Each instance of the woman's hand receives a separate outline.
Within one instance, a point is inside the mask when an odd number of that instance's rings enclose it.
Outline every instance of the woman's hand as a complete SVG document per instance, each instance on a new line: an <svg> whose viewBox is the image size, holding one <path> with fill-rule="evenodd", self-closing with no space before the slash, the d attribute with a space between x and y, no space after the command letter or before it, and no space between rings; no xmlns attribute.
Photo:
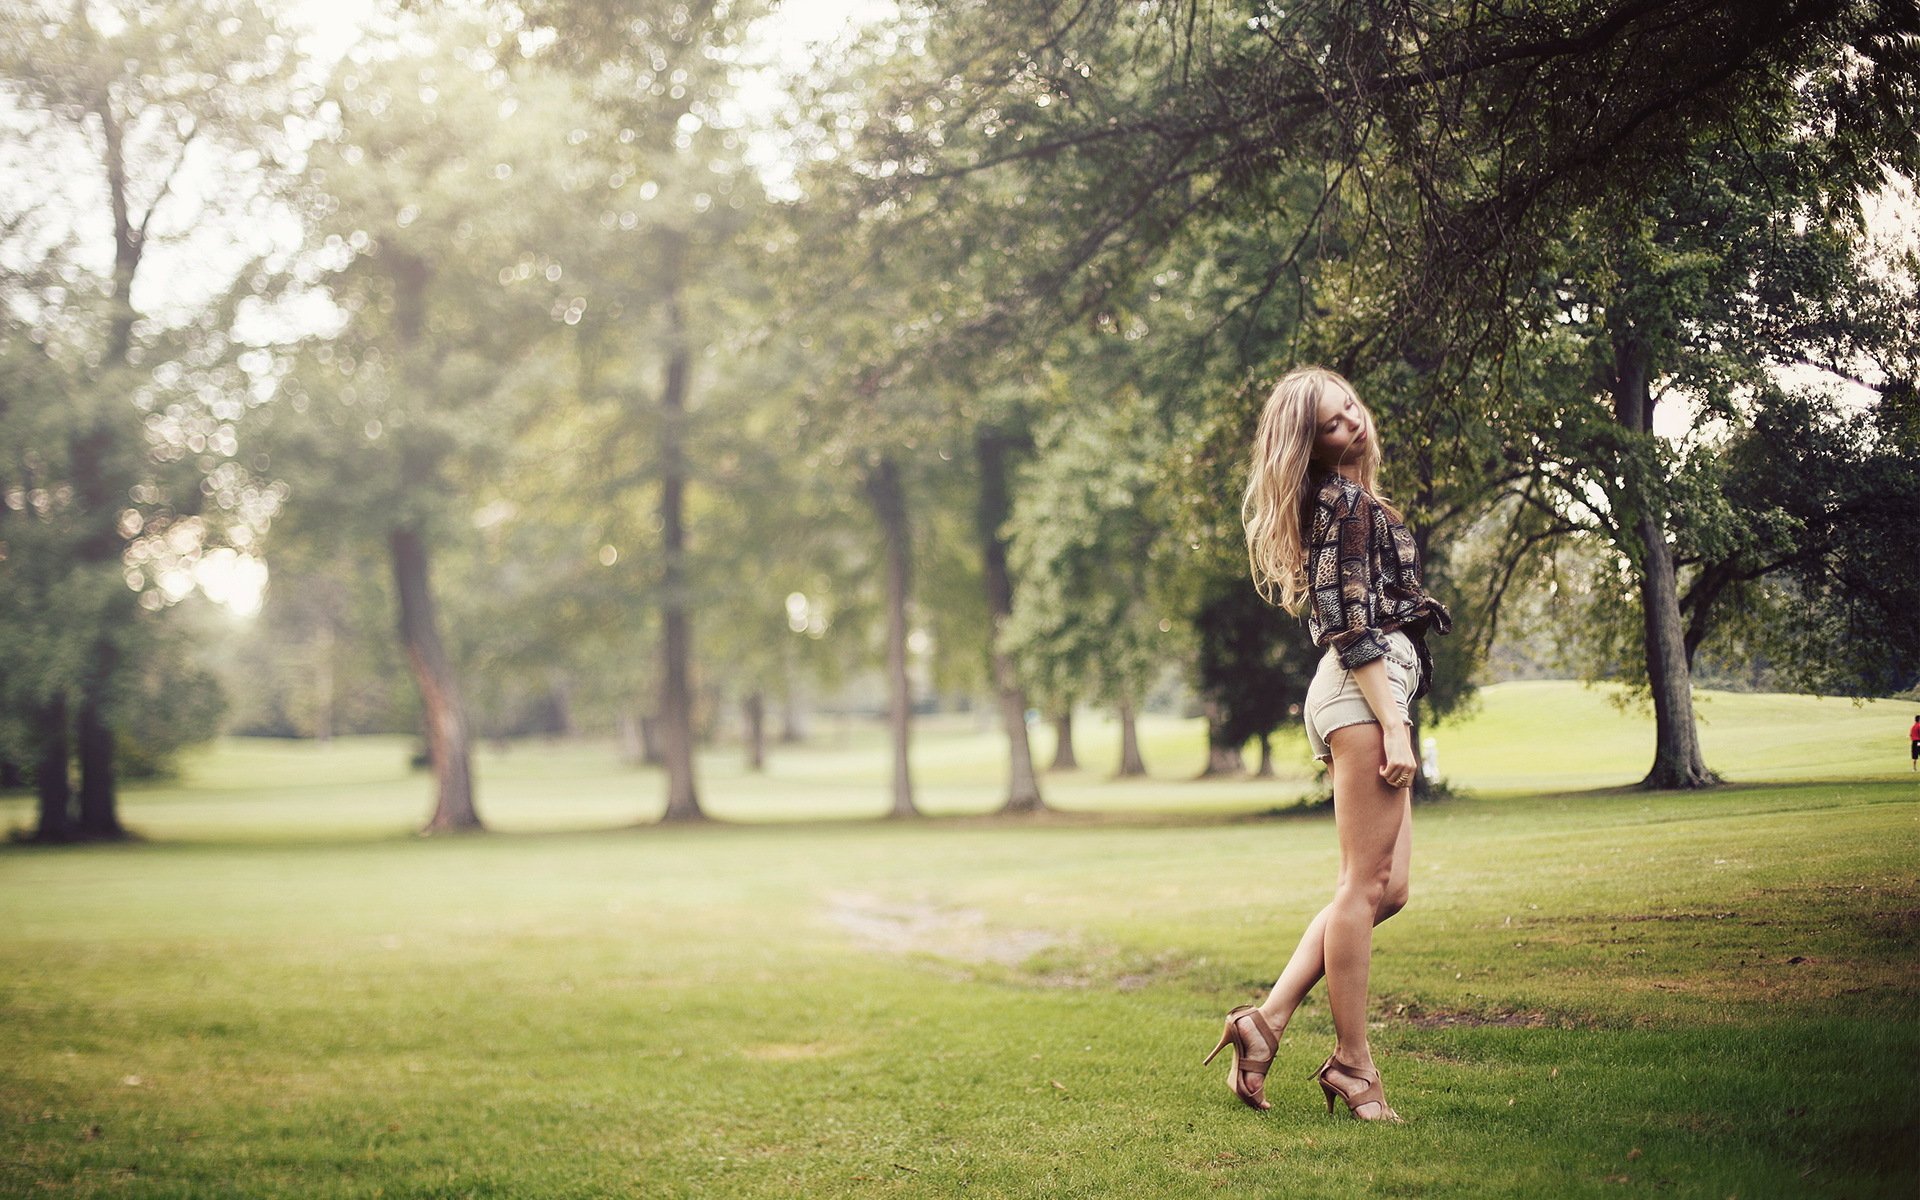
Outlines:
<svg viewBox="0 0 1920 1200"><path fill-rule="evenodd" d="M1417 760L1412 749L1412 731L1410 726L1402 724L1395 727L1383 726L1383 747L1386 760L1380 768L1380 776L1390 787L1401 788L1409 786L1414 779L1417 768Z"/></svg>
<svg viewBox="0 0 1920 1200"><path fill-rule="evenodd" d="M1394 700L1385 659L1374 659L1353 670L1354 678L1382 729L1385 762L1380 769L1381 778L1389 787L1399 788L1409 786L1415 776L1416 762L1412 747L1412 731L1402 707Z"/></svg>

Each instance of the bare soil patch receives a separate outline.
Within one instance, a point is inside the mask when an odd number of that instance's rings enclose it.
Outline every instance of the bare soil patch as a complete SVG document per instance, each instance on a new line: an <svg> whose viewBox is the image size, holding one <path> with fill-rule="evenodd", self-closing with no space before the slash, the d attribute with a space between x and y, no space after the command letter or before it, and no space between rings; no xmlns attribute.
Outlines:
<svg viewBox="0 0 1920 1200"><path fill-rule="evenodd" d="M827 912L829 919L869 948L896 955L923 954L964 963L1018 967L1038 953L1061 946L1072 939L1053 931L989 926L985 913L974 908L889 899L865 892L835 892L828 897Z"/></svg>

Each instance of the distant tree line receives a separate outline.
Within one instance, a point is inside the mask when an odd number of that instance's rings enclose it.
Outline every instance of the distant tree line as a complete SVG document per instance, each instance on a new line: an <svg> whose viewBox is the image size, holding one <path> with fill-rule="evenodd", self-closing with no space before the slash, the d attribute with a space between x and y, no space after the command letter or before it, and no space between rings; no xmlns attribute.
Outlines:
<svg viewBox="0 0 1920 1200"><path fill-rule="evenodd" d="M630 0L398 6L324 72L266 12L244 2L43 6L8 0L0 40L0 138L43 184L0 194L0 781L36 791L41 839L118 837L117 781L218 728L225 706L205 663L259 682L231 702L250 725L317 736L385 724L419 728L435 782L429 832L483 827L471 742L489 730L615 728L664 772L666 820L703 818L694 744L729 704L757 767L770 738L803 736L803 696L877 669L888 684L892 814L918 813L911 759L916 654L942 687L989 696L1006 740L1006 811L1046 807L1026 714L1047 712L1068 766L1075 709L1109 709L1122 725L1121 775L1146 770L1134 724L1153 678L1177 663L1203 701L1215 774L1293 720L1316 656L1298 621L1261 603L1249 585L1237 511L1253 416L1278 373L1317 360L1351 377L1381 417L1390 495L1407 511L1433 589L1458 616L1419 720L1441 720L1467 697L1505 621L1550 625L1583 671L1623 679L1651 700L1657 723L1647 787L1710 786L1691 701L1701 664L1764 661L1775 679L1828 693L1885 695L1920 685L1920 575L1909 568L1920 511L1920 261L1869 237L1861 199L1920 171L1920 21L1914 6L1804 0L1306 4L914 2L823 52L771 117L751 110L740 59L769 6ZM263 638L238 642L189 597L218 567L270 563ZM1864 406L1781 373L1811 366L1871 390ZM1655 434L1656 414L1679 408L1684 435Z"/></svg>

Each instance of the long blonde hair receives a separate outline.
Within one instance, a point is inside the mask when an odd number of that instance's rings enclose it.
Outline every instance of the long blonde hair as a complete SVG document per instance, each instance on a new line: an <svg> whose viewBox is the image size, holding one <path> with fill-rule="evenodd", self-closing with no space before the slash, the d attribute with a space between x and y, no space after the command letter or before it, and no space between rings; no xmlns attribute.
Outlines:
<svg viewBox="0 0 1920 1200"><path fill-rule="evenodd" d="M1328 388L1338 389L1368 411L1349 382L1336 371L1308 364L1289 371L1270 393L1255 430L1248 482L1241 506L1253 581L1262 598L1296 614L1304 610L1310 592L1306 572L1306 523L1315 488L1309 476L1318 429L1318 407ZM1376 483L1381 457L1377 436L1370 436L1357 464L1359 485L1378 498Z"/></svg>

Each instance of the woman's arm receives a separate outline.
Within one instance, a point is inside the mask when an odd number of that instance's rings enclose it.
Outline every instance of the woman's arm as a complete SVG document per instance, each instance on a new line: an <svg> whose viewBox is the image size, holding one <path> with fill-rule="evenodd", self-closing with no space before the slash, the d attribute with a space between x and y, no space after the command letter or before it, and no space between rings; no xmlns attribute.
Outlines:
<svg viewBox="0 0 1920 1200"><path fill-rule="evenodd" d="M1411 742L1411 729L1393 697L1385 659L1379 658L1352 669L1353 676L1382 729L1384 757L1380 772L1383 779L1390 779L1404 771L1410 775L1417 768Z"/></svg>
<svg viewBox="0 0 1920 1200"><path fill-rule="evenodd" d="M1373 576L1370 552L1372 530L1377 510L1365 493L1356 488L1345 492L1336 504L1331 519L1318 529L1313 561L1314 602L1325 633L1325 642L1336 650L1342 666L1352 671L1386 656L1384 636L1373 622Z"/></svg>

